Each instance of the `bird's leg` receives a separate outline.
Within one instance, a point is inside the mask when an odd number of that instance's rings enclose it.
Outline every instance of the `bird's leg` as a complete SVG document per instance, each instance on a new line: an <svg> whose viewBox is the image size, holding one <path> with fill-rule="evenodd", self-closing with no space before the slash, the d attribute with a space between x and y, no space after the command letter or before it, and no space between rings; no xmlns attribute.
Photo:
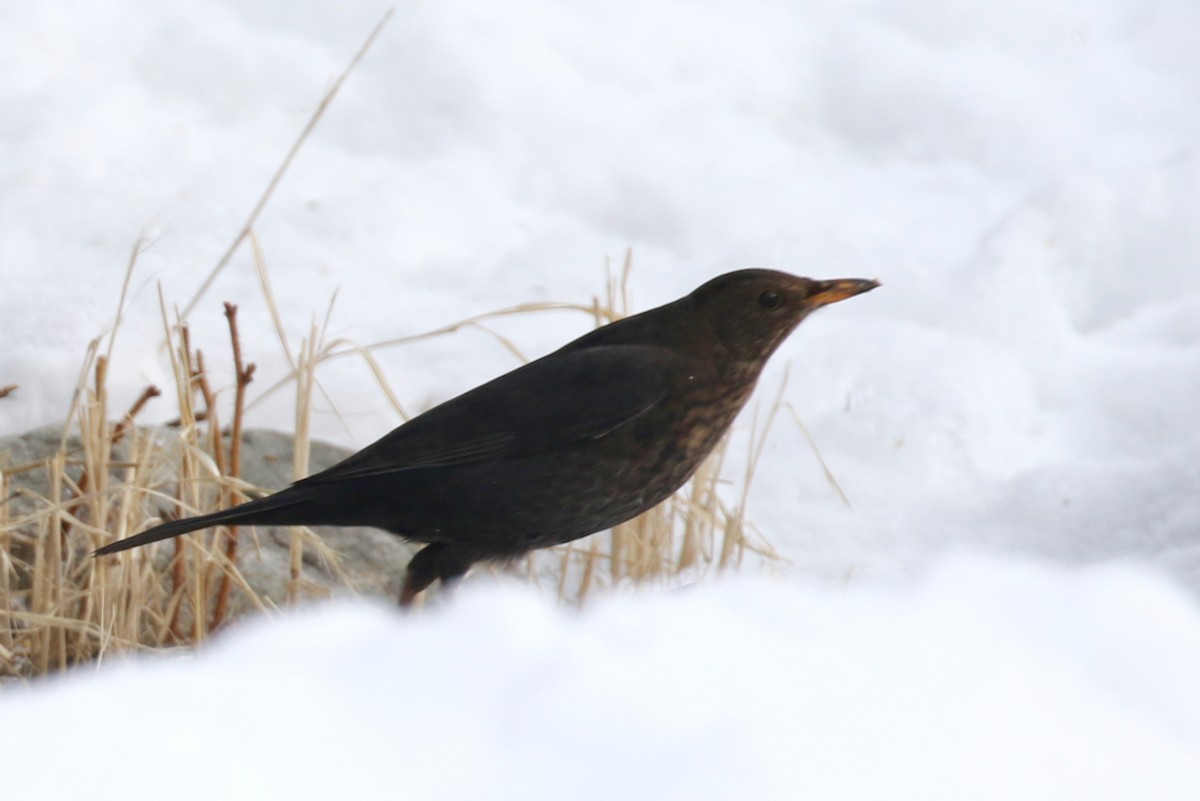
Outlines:
<svg viewBox="0 0 1200 801"><path fill-rule="evenodd" d="M443 592L447 591L456 584L468 571L475 560L469 555L461 551L456 551L452 546L443 551L437 561L438 574Z"/></svg>
<svg viewBox="0 0 1200 801"><path fill-rule="evenodd" d="M436 580L441 579L443 586L448 586L463 576L469 569L475 560L470 554L447 543L433 543L425 547L414 556L407 567L399 602L401 606L409 606L418 594L427 588Z"/></svg>
<svg viewBox="0 0 1200 801"><path fill-rule="evenodd" d="M400 606L409 606L418 594L428 587L438 576L436 565L439 554L447 547L445 543L433 543L425 547L413 556L407 567L399 601Z"/></svg>

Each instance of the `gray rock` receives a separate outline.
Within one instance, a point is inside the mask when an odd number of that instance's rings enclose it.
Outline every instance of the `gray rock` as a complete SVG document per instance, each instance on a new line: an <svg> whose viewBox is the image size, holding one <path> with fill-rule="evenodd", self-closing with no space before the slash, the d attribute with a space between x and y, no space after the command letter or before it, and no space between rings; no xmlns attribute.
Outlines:
<svg viewBox="0 0 1200 801"><path fill-rule="evenodd" d="M397 598L403 571L415 548L395 536L376 529L362 528L321 527L314 529L326 547L337 556L333 561L323 558L315 546L305 545L297 598L313 598L353 592ZM259 597L277 605L287 601L291 584L291 530L286 527L261 526L240 528L237 567L249 586ZM261 429L244 432L242 453L243 477L248 483L264 490L278 490L292 481L293 437ZM13 467L41 462L57 453L62 441L62 426L49 426L16 436L0 437L0 471L10 472ZM48 495L48 474L44 468L9 474L7 506L12 521L35 511ZM324 443L310 443L310 470L314 473L343 459L350 451ZM13 557L30 561L35 531L18 528L9 539ZM253 607L244 591L231 594L231 611L234 615ZM141 429L142 435L159 437L169 449L171 439L178 436L175 429ZM175 549L159 546L155 567L165 570ZM67 452L79 454L79 437L71 436L67 442ZM114 449L114 460L129 459L127 445ZM67 473L77 480L82 470L68 466ZM174 477L166 474L160 478L168 482ZM110 481L121 480L116 471Z"/></svg>
<svg viewBox="0 0 1200 801"><path fill-rule="evenodd" d="M359 527L314 527L314 531L336 556L342 577L310 548L305 549L302 578L318 595L343 593L349 590L397 599L404 570L416 547L406 543L398 537L378 529ZM290 530L286 527L257 527L259 548L255 548L251 538L245 536L239 544L239 569L256 591L278 604L286 599L290 575ZM242 456L244 478L256 486L273 491L292 484L293 437L264 429L244 432ZM322 470L347 457L352 451L325 443L310 442L309 459L310 473Z"/></svg>

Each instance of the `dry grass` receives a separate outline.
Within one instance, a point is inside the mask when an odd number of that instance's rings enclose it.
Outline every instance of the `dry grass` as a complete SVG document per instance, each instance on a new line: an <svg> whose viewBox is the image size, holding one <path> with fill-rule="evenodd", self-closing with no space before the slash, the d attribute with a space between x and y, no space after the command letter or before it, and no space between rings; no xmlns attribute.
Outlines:
<svg viewBox="0 0 1200 801"><path fill-rule="evenodd" d="M257 491L240 480L241 436L254 365L245 363L238 334L236 307L226 304L235 388L233 420L223 429L203 353L192 346L188 325L167 315L167 304L160 298L163 328L170 346L176 419L165 429L148 429L132 424L144 404L161 393L148 386L131 410L116 416L109 409L106 379L118 323L106 340L89 344L65 436L51 457L16 465L0 453L0 653L0 677L37 675L101 657L107 652L196 644L229 618L233 595L242 610L270 611L275 606L256 592L237 570L238 532L221 528L99 560L89 557L95 548L146 528L164 508L177 515L195 515L238 503ZM654 510L611 531L531 558L526 568L535 580L552 580L562 601L581 602L599 587L625 583L660 582L738 566L747 552L772 557L769 547L748 537L744 496L778 399L755 441L749 469L726 493L720 492L724 442L680 493ZM354 355L366 360L384 395L395 400L373 353L380 348L483 326L492 318L567 308L591 315L598 326L619 318L627 311L629 258L618 277L610 277L606 297L587 304L532 304L481 315L417 336L364 347L342 339L327 341L323 327L314 326L295 351L280 337L292 371L266 391L289 385L297 392L295 477L307 475L308 427L322 363ZM310 530L291 528L288 602L317 595L304 585L300 570L307 553L335 566L338 558ZM279 320L261 257L258 262L269 307Z"/></svg>
<svg viewBox="0 0 1200 801"><path fill-rule="evenodd" d="M294 348L288 343L253 226L279 179L344 80L387 20L386 15L325 97L221 260L187 306L189 311L243 241L253 244L262 290L290 370L251 401L246 396L255 368L243 360L235 307L226 303L235 387L234 409L228 429L221 425L204 353L192 345L185 313L172 319L160 295L161 321L171 360L173 383L169 396L178 415L168 428L146 429L134 424L141 407L161 392L149 386L131 409L119 413L109 408L107 375L139 249L132 252L113 330L87 347L74 400L60 440L50 455L15 464L12 455L0 453L0 679L44 674L116 652L197 644L239 610L269 613L276 605L255 591L239 571L239 541L248 533L219 528L95 561L93 549L146 528L161 514L192 515L227 507L257 491L241 480L241 433L246 414L267 395L289 388L297 393L293 476L307 475L308 431L322 363L353 356L365 361L387 401L404 413L374 354L381 349L471 328L485 329L519 356L519 348L488 326L489 321L511 315L570 310L588 314L601 326L627 313L630 263L628 255L618 276L609 274L605 295L589 304L544 303L519 305L463 320L430 332L364 346L345 339L327 340L328 317ZM553 580L561 600L580 603L600 586L653 581L738 567L747 553L773 557L770 547L750 536L744 501L763 440L779 405L777 400L761 428L756 422L748 471L735 483L721 479L727 444L723 443L683 490L658 508L605 534L555 549L528 561L526 568L535 581ZM290 528L287 602L321 594L304 581L302 566L313 557L337 571L337 557L308 528ZM17 389L4 385L0 400Z"/></svg>
<svg viewBox="0 0 1200 801"><path fill-rule="evenodd" d="M107 384L109 360L95 340L87 349L80 384L57 451L46 458L18 465L0 453L0 554L0 676L39 674L98 657L110 650L197 643L229 616L229 596L237 589L250 607L265 610L271 605L258 597L236 570L236 533L221 529L208 536L180 538L171 543L169 556L151 550L128 558L92 560L94 548L147 527L155 508L167 507L188 515L238 502L245 488L239 479L240 438L222 438L213 392L208 383L203 354L190 348L187 326L168 324L178 417L170 437L132 425L137 412L160 391L148 386L134 406L114 422L109 410ZM233 431L240 431L244 390L254 367L243 367L235 345L239 379ZM295 538L319 551L327 550L311 533L297 528ZM227 307L232 331L236 340L236 310ZM108 353L118 332L109 333Z"/></svg>

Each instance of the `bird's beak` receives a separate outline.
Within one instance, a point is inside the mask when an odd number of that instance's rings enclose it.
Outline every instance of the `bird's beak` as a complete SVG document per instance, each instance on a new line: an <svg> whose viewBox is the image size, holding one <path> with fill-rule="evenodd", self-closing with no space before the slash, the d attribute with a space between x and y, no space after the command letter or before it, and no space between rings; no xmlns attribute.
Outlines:
<svg viewBox="0 0 1200 801"><path fill-rule="evenodd" d="M837 302L868 291L880 286L879 281L864 279L836 279L816 282L816 291L807 298L806 303L814 308Z"/></svg>

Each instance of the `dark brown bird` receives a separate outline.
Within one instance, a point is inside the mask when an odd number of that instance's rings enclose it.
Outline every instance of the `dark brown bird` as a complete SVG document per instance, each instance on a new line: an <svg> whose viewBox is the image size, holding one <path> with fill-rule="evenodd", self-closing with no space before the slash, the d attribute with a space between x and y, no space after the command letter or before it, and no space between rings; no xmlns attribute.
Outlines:
<svg viewBox="0 0 1200 801"><path fill-rule="evenodd" d="M876 281L857 279L819 281L757 268L720 275L677 301L594 330L554 352L427 411L342 462L270 496L220 512L166 523L97 550L96 555L108 554L219 524L373 526L426 545L408 567L399 602L406 604L438 578L445 583L462 576L476 561L510 558L607 529L652 508L678 489L711 451L750 396L766 360L793 329L814 309L876 288Z"/></svg>

